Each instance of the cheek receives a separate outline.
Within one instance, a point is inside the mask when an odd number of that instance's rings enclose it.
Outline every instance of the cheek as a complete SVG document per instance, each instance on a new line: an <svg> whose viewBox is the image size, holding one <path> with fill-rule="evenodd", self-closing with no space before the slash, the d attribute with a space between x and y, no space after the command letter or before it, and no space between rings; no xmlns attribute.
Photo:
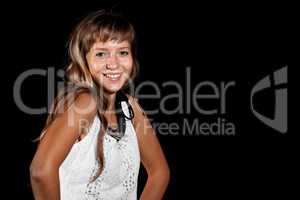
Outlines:
<svg viewBox="0 0 300 200"><path fill-rule="evenodd" d="M103 64L99 62L92 60L94 61L89 62L88 65L89 63L89 68L92 74L94 74L94 75L102 71L102 68Z"/></svg>
<svg viewBox="0 0 300 200"><path fill-rule="evenodd" d="M97 65L89 64L89 70L92 76L96 77L99 70L98 69L96 66Z"/></svg>
<svg viewBox="0 0 300 200"><path fill-rule="evenodd" d="M133 62L132 58L130 58L125 60L124 60L122 64L123 67L126 72L126 73L130 74L132 70L133 66Z"/></svg>
<svg viewBox="0 0 300 200"><path fill-rule="evenodd" d="M102 69L98 66L100 65L98 65L94 63L95 64L91 64L90 69L91 72L96 73L100 72L101 70Z"/></svg>

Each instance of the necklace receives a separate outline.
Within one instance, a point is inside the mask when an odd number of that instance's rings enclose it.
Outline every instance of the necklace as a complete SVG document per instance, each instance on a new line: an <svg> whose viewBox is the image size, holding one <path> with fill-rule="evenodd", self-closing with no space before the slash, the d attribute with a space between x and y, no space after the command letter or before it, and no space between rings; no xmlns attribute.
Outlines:
<svg viewBox="0 0 300 200"><path fill-rule="evenodd" d="M107 127L107 134L111 136L117 140L118 142L121 138L121 136L118 126L116 124L110 123ZM112 118L110 114L110 122L112 121L111 118Z"/></svg>
<svg viewBox="0 0 300 200"><path fill-rule="evenodd" d="M119 128L113 128L109 126L107 128L107 134L111 136L117 140L118 141L122 138L120 133L118 129Z"/></svg>
<svg viewBox="0 0 300 200"><path fill-rule="evenodd" d="M113 133L118 131L118 127L116 127L108 126L107 129L108 131L113 132Z"/></svg>

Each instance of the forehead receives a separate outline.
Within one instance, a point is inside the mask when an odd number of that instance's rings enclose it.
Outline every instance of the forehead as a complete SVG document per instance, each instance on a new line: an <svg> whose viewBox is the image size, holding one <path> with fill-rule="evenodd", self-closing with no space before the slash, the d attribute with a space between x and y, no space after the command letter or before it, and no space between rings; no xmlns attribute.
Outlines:
<svg viewBox="0 0 300 200"><path fill-rule="evenodd" d="M94 43L91 49L93 50L98 49L104 48L107 49L115 49L126 48L130 48L130 44L127 40L123 41L120 42L120 41L113 40L109 40L105 42L98 41Z"/></svg>

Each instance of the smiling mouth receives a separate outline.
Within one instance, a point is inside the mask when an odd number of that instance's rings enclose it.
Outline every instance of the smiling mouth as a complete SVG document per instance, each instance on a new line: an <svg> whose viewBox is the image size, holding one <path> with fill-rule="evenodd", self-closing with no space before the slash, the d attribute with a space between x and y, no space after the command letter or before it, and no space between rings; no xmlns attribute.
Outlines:
<svg viewBox="0 0 300 200"><path fill-rule="evenodd" d="M121 75L121 73L107 73L105 74L104 72L103 74L107 79L115 81L120 79Z"/></svg>

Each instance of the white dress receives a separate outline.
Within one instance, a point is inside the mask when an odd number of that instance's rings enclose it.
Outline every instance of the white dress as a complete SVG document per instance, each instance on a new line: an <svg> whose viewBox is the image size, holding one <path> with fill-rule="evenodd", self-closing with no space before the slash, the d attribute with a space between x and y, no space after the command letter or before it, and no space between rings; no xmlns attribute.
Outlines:
<svg viewBox="0 0 300 200"><path fill-rule="evenodd" d="M61 200L137 200L137 182L140 164L140 154L135 130L130 120L126 120L126 130L124 136L119 141L107 134L104 135L103 145L104 159L104 167L100 176L92 183L91 179L99 167L96 161L97 137L100 129L101 123L98 117L96 116L87 135L80 141L74 144L71 150L62 164L59 169L60 189ZM124 101L121 104L124 113L129 116L127 105Z"/></svg>

